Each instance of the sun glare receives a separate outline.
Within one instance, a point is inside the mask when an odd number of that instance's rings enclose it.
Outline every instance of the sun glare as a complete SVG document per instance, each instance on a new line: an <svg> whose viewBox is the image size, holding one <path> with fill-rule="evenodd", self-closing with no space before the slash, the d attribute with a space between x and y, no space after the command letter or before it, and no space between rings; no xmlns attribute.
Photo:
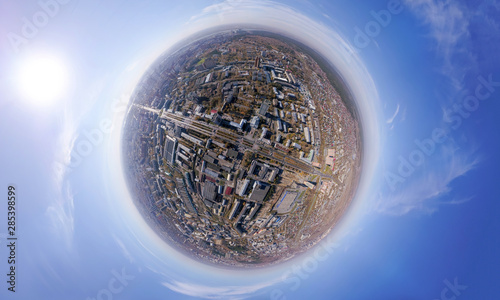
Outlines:
<svg viewBox="0 0 500 300"><path fill-rule="evenodd" d="M57 57L49 55L37 55L24 58L19 66L16 80L18 89L21 97L30 104L45 106L51 105L62 99L67 91L69 82L67 69L65 64Z"/></svg>

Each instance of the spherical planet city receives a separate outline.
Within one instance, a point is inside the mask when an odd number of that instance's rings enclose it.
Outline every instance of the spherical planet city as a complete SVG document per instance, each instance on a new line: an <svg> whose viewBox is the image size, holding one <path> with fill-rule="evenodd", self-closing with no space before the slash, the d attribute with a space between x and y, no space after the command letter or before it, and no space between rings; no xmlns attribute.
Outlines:
<svg viewBox="0 0 500 300"><path fill-rule="evenodd" d="M135 205L150 227L170 246L190 257L207 264L233 268L265 267L286 261L314 247L339 224L356 194L362 167L362 132L358 111L347 86L332 64L310 46L271 31L232 28L190 38L164 52L147 70L134 90L123 126L122 150L127 182Z"/></svg>

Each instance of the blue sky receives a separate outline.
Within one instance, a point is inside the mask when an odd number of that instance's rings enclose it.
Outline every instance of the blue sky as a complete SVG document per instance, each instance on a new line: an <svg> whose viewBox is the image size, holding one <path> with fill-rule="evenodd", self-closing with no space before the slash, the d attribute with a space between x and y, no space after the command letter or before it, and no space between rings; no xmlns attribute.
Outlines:
<svg viewBox="0 0 500 300"><path fill-rule="evenodd" d="M17 187L17 293L7 291L6 276L1 275L0 294L2 299L392 299L495 299L499 297L496 281L500 277L499 202L498 168L500 93L500 3L496 1L454 1L420 0L390 1L188 1L68 1L64 4L42 1L0 1L0 179L5 199L9 183ZM204 28L243 22L285 34L311 46L336 65L352 90L359 107L365 134L365 162L360 188L341 224L315 249L285 264L262 270L229 271L203 265L176 252L160 240L143 221L128 194L120 162L120 132L126 105L136 82L154 59L174 43ZM55 57L61 69L51 68L41 77L61 90L49 101L17 75L25 62L32 58ZM6 238L6 205L3 200L0 210L0 274L8 273ZM44 4L51 14L43 20ZM37 23L29 32L25 22Z"/></svg>

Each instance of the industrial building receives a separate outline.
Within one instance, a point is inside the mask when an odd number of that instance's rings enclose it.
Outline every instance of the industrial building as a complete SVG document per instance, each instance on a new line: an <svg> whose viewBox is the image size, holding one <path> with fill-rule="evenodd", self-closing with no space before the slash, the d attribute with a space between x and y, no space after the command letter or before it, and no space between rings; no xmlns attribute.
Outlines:
<svg viewBox="0 0 500 300"><path fill-rule="evenodd" d="M306 142L310 144L311 142L311 138L310 131L308 127L305 127L304 129L304 133L306 141Z"/></svg>
<svg viewBox="0 0 500 300"><path fill-rule="evenodd" d="M211 201L215 201L216 195L216 188L217 188L215 184L211 182L205 182L202 192L202 197L207 200Z"/></svg>

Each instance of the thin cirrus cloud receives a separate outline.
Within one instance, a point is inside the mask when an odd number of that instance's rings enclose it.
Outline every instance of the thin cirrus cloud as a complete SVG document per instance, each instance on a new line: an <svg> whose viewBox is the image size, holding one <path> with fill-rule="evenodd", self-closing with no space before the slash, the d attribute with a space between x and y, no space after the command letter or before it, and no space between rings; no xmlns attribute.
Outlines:
<svg viewBox="0 0 500 300"><path fill-rule="evenodd" d="M439 70L443 75L447 76L454 88L460 90L463 88L462 83L467 66L474 62L474 56L467 50L467 46L470 36L470 20L471 16L468 12L467 7L457 1L448 0L444 1L426 0L406 0L405 3L411 8L414 13L429 29L428 37L434 42L434 48L435 52L442 62Z"/></svg>
<svg viewBox="0 0 500 300"><path fill-rule="evenodd" d="M64 242L61 244L71 249L74 229L74 196L70 185L65 180L59 188L59 192L54 201L50 206L48 206L45 212L50 221L51 227L59 238Z"/></svg>
<svg viewBox="0 0 500 300"><path fill-rule="evenodd" d="M220 287L196 284L178 281L176 280L172 280L169 282L164 282L161 284L173 291L186 295L200 298L211 299L245 299L258 292L259 291L272 286L278 282L271 281L254 285L234 286L230 286Z"/></svg>
<svg viewBox="0 0 500 300"><path fill-rule="evenodd" d="M76 170L80 165L85 157L74 155L75 149L80 133L78 128L81 122L91 109L105 85L105 81L101 80L89 89L88 93L83 95L86 101L76 101L73 103L68 103L62 110L61 117L58 128L62 128L56 138L56 149L53 155L52 174L52 180L55 196L52 201L47 207L45 213L50 223L50 227L54 234L62 240L62 244L69 248L72 246L74 230L74 196L68 174Z"/></svg>
<svg viewBox="0 0 500 300"><path fill-rule="evenodd" d="M55 192L55 196L52 203L49 204L45 212L50 222L50 228L63 240L62 244L69 248L71 247L74 228L74 199L71 186L66 177L71 163L71 153L75 143L76 137L76 131L75 124L66 109L63 113L61 123L65 126L61 126L63 129L59 135L57 142L57 151L54 156L53 171L53 183Z"/></svg>
<svg viewBox="0 0 500 300"><path fill-rule="evenodd" d="M131 263L135 263L136 261L134 257L129 250L122 240L115 235L113 235L113 238L121 250L122 253L125 258Z"/></svg>
<svg viewBox="0 0 500 300"><path fill-rule="evenodd" d="M392 117L391 117L385 122L388 124L392 124L394 120L397 116L399 112L400 106L401 105L397 104L397 107L395 112Z"/></svg>
<svg viewBox="0 0 500 300"><path fill-rule="evenodd" d="M431 214L437 211L441 205L460 204L472 199L472 197L465 197L457 200L450 195L452 191L452 182L456 179L467 174L471 170L480 162L477 152L472 144L468 149L456 149L452 142L441 146L409 177L392 193L380 192L378 198L372 207L375 212L393 215L404 215L410 212L420 212ZM454 96L461 91L466 68L473 69L475 63L471 55L466 49L467 41L470 35L469 31L470 17L460 3L449 1L417 0L407 0L406 3L417 17L428 27L428 35L434 42L435 47L433 49L442 62L438 72L447 77L453 90L449 92L448 97L453 100ZM454 64L455 59L466 59L464 64L458 67ZM396 114L386 121L389 125L393 121Z"/></svg>
<svg viewBox="0 0 500 300"><path fill-rule="evenodd" d="M473 196L463 196L456 198L451 195L453 181L462 176L463 176L476 167L481 160L470 153L464 153L461 149L457 149L453 142L442 146L439 154L427 163L433 166L431 170L416 170L415 173L406 178L406 182L402 183L402 187L390 194L384 194L380 193L372 208L375 212L389 215L400 216L407 214L411 212L418 213L431 214L439 210L439 206L448 205L461 204L473 198Z"/></svg>

